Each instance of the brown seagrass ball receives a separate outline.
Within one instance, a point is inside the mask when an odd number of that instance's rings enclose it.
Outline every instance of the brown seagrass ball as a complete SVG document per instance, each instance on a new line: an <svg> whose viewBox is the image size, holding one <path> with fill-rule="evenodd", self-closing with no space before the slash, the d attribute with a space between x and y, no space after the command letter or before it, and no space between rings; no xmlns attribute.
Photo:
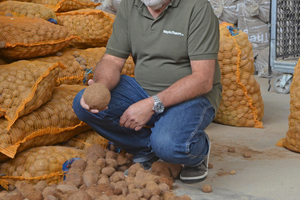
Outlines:
<svg viewBox="0 0 300 200"><path fill-rule="evenodd" d="M101 111L102 110L107 106L111 98L111 96L110 92L106 86L100 83L94 83L86 88L83 94L83 98L86 104L90 106L91 109L97 109Z"/></svg>
<svg viewBox="0 0 300 200"><path fill-rule="evenodd" d="M208 184L206 184L202 186L202 191L206 193L208 193L212 192L212 187Z"/></svg>

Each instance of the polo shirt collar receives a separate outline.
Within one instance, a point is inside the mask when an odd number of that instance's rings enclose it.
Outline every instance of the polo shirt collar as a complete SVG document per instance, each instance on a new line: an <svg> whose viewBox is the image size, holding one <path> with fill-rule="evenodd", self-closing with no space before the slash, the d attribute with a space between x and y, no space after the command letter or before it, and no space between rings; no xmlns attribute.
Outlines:
<svg viewBox="0 0 300 200"><path fill-rule="evenodd" d="M171 0L170 4L168 5L172 7L177 7L181 0ZM145 4L140 0L135 0L135 5L139 8L140 8Z"/></svg>

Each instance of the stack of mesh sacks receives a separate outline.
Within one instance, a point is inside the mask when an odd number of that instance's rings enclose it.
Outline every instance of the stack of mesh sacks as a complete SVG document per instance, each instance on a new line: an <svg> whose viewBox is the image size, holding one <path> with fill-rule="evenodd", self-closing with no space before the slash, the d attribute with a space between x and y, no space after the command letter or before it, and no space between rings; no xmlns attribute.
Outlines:
<svg viewBox="0 0 300 200"><path fill-rule="evenodd" d="M254 61L251 42L250 44L247 34L234 28L233 24L225 23L220 23L220 45L218 57L221 70L221 82L223 86L222 99L220 105L215 121L224 124L234 126L263 128L261 120L264 113L264 105L260 90L260 86L253 75L254 70L253 61Z"/></svg>
<svg viewBox="0 0 300 200"><path fill-rule="evenodd" d="M82 150L93 144L100 144L104 149L109 142L91 130L91 127L79 120L72 109L73 99L78 92L87 87L87 80L93 77L93 72L97 63L104 54L107 42L112 31L112 25L115 15L94 9L101 3L95 3L90 0L25 0L20 1L0 1L0 8L0 172L7 175L0 178L0 184L6 188L8 180L47 180L48 183L62 180L62 164L69 159L76 157L84 157ZM130 56L124 66L122 74L134 76L134 62ZM52 145L67 145L71 147L56 146ZM50 156L55 156L57 160Z"/></svg>

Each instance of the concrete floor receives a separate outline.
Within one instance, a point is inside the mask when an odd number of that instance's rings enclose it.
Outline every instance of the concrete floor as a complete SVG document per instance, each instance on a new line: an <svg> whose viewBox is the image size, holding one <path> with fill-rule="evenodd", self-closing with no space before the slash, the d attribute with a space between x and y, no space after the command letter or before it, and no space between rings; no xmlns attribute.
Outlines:
<svg viewBox="0 0 300 200"><path fill-rule="evenodd" d="M174 192L178 195L188 194L194 200L245 200L249 199L254 200L293 200L300 199L300 154L293 152L282 147L277 147L276 144L280 139L285 137L288 129L288 120L290 104L290 94L277 94L273 86L273 78L271 81L272 86L270 91L268 91L268 78L260 78L256 76L256 80L260 83L262 95L265 107L264 111L263 124L264 128L246 128L234 127L213 123L208 127L206 131L210 138L212 143L212 148L210 156L210 163L214 165L209 171L208 177L203 182L194 184L184 184L178 180L174 183ZM211 184L213 192L209 193L202 192L201 187L205 184ZM252 158L245 158L241 155L246 148L252 152ZM227 152L228 147L235 147L235 153L231 153ZM237 174L233 175L228 174L231 170L235 170Z"/></svg>

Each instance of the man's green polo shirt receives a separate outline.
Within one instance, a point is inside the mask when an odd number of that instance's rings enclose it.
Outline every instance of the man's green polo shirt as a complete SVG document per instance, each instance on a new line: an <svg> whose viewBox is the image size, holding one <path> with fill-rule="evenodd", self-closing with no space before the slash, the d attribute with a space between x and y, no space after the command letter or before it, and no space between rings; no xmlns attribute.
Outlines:
<svg viewBox="0 0 300 200"><path fill-rule="evenodd" d="M126 59L131 54L135 63L135 76L136 80L147 93L151 96L167 88L178 80L192 73L190 62L192 60L218 59L219 45L219 23L208 0L172 0L163 12L155 19L152 16L145 5L139 0L122 0L118 8L117 14L113 26L113 32L106 47L106 53L112 55ZM205 95L217 111L221 100L222 86L220 80L221 76L219 64L216 61L213 89Z"/></svg>

